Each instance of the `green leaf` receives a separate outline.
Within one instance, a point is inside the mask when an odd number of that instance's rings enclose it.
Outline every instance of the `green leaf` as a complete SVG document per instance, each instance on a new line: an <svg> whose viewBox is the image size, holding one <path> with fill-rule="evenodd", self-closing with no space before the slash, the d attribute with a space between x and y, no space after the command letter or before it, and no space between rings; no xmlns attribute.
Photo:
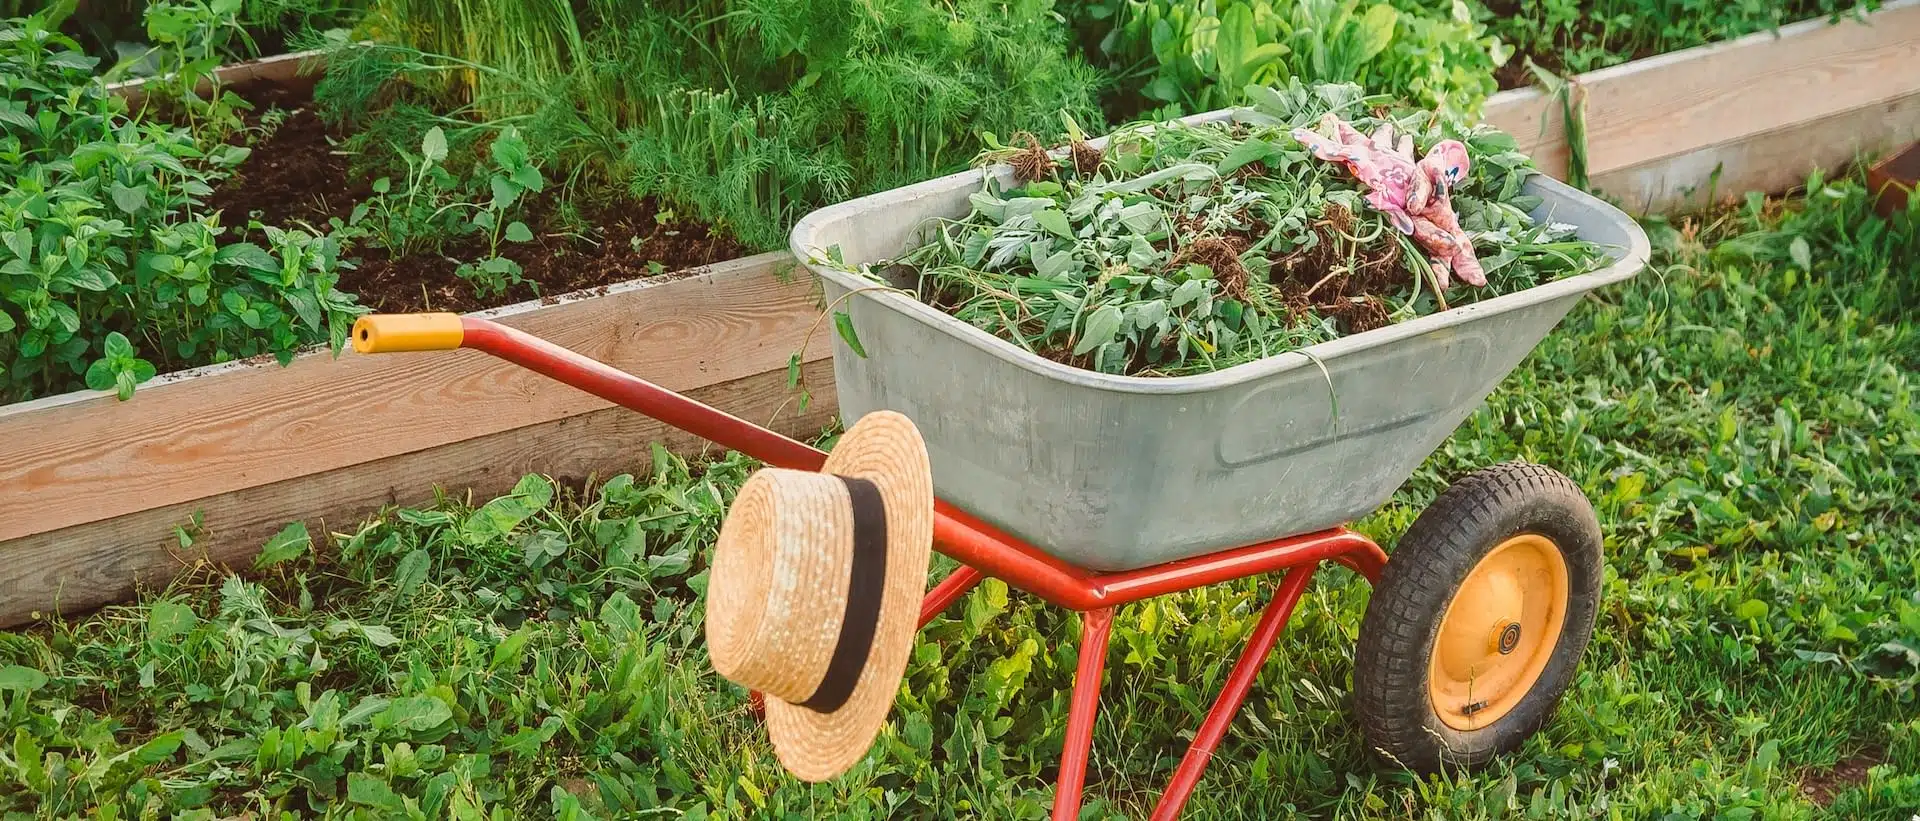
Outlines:
<svg viewBox="0 0 1920 821"><path fill-rule="evenodd" d="M1361 21L1361 30L1363 38L1360 43L1360 54L1354 59L1356 64L1370 61L1386 49L1392 42L1398 14L1393 6L1387 3L1379 3L1370 7Z"/></svg>
<svg viewBox="0 0 1920 821"><path fill-rule="evenodd" d="M133 372L126 370L120 370L115 374L114 383L114 388L116 396L119 401L125 401L131 398L137 385L137 381Z"/></svg>
<svg viewBox="0 0 1920 821"><path fill-rule="evenodd" d="M78 333L80 325L80 319L77 312L73 307L62 302L53 302L48 306L55 320L67 333Z"/></svg>
<svg viewBox="0 0 1920 821"><path fill-rule="evenodd" d="M253 563L253 568L257 570L272 566L295 558L305 553L310 549L312 541L305 522L296 521L289 524L268 540Z"/></svg>
<svg viewBox="0 0 1920 821"><path fill-rule="evenodd" d="M143 766L151 766L163 763L171 759L184 740L186 731L174 731L156 737L141 745L134 753L134 761Z"/></svg>
<svg viewBox="0 0 1920 821"><path fill-rule="evenodd" d="M543 190L544 180L537 167L530 165L524 165L513 170L510 175L511 180L525 190L537 192Z"/></svg>
<svg viewBox="0 0 1920 821"><path fill-rule="evenodd" d="M84 376L85 385L90 389L97 391L105 391L113 388L115 379L118 372L111 361L106 358L100 358L92 362L87 369Z"/></svg>
<svg viewBox="0 0 1920 821"><path fill-rule="evenodd" d="M1052 233L1068 239L1074 238L1071 224L1066 214L1056 208L1047 208L1034 212L1034 218L1039 225Z"/></svg>
<svg viewBox="0 0 1920 821"><path fill-rule="evenodd" d="M1742 603L1736 610L1737 617L1744 620L1754 620L1764 617L1767 613L1769 608L1765 602L1755 599L1749 599Z"/></svg>
<svg viewBox="0 0 1920 821"><path fill-rule="evenodd" d="M404 802L391 788L386 782L372 775L356 771L348 774L348 802L404 815L406 807Z"/></svg>
<svg viewBox="0 0 1920 821"><path fill-rule="evenodd" d="M315 331L322 330L323 313L319 299L312 293L302 290L285 292L285 297L303 324Z"/></svg>
<svg viewBox="0 0 1920 821"><path fill-rule="evenodd" d="M134 349L127 337L122 333L115 331L108 334L104 343L104 353L108 358L117 360L132 358L135 354Z"/></svg>
<svg viewBox="0 0 1920 821"><path fill-rule="evenodd" d="M1235 147L1221 162L1216 168L1219 175L1225 176L1252 162L1264 160L1279 153L1279 149L1266 141L1258 138L1249 138Z"/></svg>
<svg viewBox="0 0 1920 821"><path fill-rule="evenodd" d="M504 176L496 174L491 177L490 184L492 195L491 207L497 210L508 208L518 197L522 189Z"/></svg>
<svg viewBox="0 0 1920 821"><path fill-rule="evenodd" d="M1249 61L1257 40L1251 8L1246 4L1235 4L1225 9L1220 18L1214 47L1217 75L1236 84L1243 83L1251 72L1242 70Z"/></svg>
<svg viewBox="0 0 1920 821"><path fill-rule="evenodd" d="M1789 254L1794 264L1804 271L1811 272L1812 265L1811 250L1808 242L1804 237L1796 236L1791 242L1789 248Z"/></svg>
<svg viewBox="0 0 1920 821"><path fill-rule="evenodd" d="M643 635L644 623L635 604L624 592L616 592L604 602L597 616L598 620L607 626L614 636L621 638Z"/></svg>
<svg viewBox="0 0 1920 821"><path fill-rule="evenodd" d="M32 234L28 229L23 228L8 232L3 235L6 247L19 259L23 261L30 261L32 249Z"/></svg>
<svg viewBox="0 0 1920 821"><path fill-rule="evenodd" d="M866 358L867 354L855 331L849 315L844 312L836 311L834 315L834 321L836 329L841 339L853 353L862 358Z"/></svg>
<svg viewBox="0 0 1920 821"><path fill-rule="evenodd" d="M422 732L435 729L452 720L453 714L447 704L434 696L413 696L394 700L375 721L384 726L411 732Z"/></svg>
<svg viewBox="0 0 1920 821"><path fill-rule="evenodd" d="M37 669L16 665L0 666L0 691L31 692L44 686L48 681L48 677Z"/></svg>
<svg viewBox="0 0 1920 821"><path fill-rule="evenodd" d="M1111 305L1105 305L1096 310L1089 318L1080 339L1073 350L1073 355L1082 355L1103 344L1111 341L1122 325L1123 315L1118 307Z"/></svg>
<svg viewBox="0 0 1920 821"><path fill-rule="evenodd" d="M429 565L430 559L426 550L416 548L404 556L394 569L392 580L396 590L396 599L405 600L416 587L424 581Z"/></svg>
<svg viewBox="0 0 1920 821"><path fill-rule="evenodd" d="M133 186L127 186L115 181L110 187L110 195L116 206L126 214L133 215L147 207L149 196L149 191L147 185Z"/></svg>
<svg viewBox="0 0 1920 821"><path fill-rule="evenodd" d="M6 311L0 311L0 333L7 333L12 331L17 327L16 322Z"/></svg>
<svg viewBox="0 0 1920 821"><path fill-rule="evenodd" d="M429 163L439 163L447 157L448 146L445 134L441 127L435 126L428 131L422 139L421 150L424 159Z"/></svg>
<svg viewBox="0 0 1920 821"><path fill-rule="evenodd" d="M379 625L356 625L357 629L370 643L379 648L393 647L402 641L387 627Z"/></svg>
<svg viewBox="0 0 1920 821"><path fill-rule="evenodd" d="M199 624L199 619L191 607L177 602L167 601L156 602L150 609L147 624L147 640L155 645L162 644L173 638L187 633Z"/></svg>
<svg viewBox="0 0 1920 821"><path fill-rule="evenodd" d="M505 230L505 237L509 242L522 243L530 241L535 237L525 223L519 221L515 221L508 224Z"/></svg>
<svg viewBox="0 0 1920 821"><path fill-rule="evenodd" d="M1176 308L1182 307L1198 298L1204 289L1205 280L1201 278L1193 278L1181 283L1171 296L1170 303L1171 307Z"/></svg>
<svg viewBox="0 0 1920 821"><path fill-rule="evenodd" d="M85 267L77 270L69 269L55 277L55 281L69 284L81 289L94 292L107 291L118 281L110 272L98 267Z"/></svg>
<svg viewBox="0 0 1920 821"><path fill-rule="evenodd" d="M264 272L278 272L281 268L280 262L269 252L252 243L242 242L221 247L214 255L214 260L219 263L240 266Z"/></svg>

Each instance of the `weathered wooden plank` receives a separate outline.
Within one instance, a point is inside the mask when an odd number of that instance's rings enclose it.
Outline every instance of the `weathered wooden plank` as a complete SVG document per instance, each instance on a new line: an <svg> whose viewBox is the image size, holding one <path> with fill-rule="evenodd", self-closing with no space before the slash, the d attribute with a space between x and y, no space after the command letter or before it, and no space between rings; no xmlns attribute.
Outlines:
<svg viewBox="0 0 1920 821"><path fill-rule="evenodd" d="M295 88L311 88L318 80L325 63L325 50L310 50L269 56L256 60L224 66L215 70L213 78L201 77L196 87L196 93L205 95L212 91L216 81L223 87L240 89L261 83L269 83ZM145 96L145 87L152 82L148 77L108 84L107 91L125 99L130 106L138 106Z"/></svg>
<svg viewBox="0 0 1920 821"><path fill-rule="evenodd" d="M1780 193L1804 184L1813 170L1833 173L1895 147L1920 138L1920 90L1905 97L1702 148L1677 156L1667 157L1597 175L1590 181L1593 188L1634 214L1695 211L1739 197L1750 191Z"/></svg>
<svg viewBox="0 0 1920 821"><path fill-rule="evenodd" d="M1920 0L1893 0L1862 21L1849 18L1833 24L1824 18L1784 26L1778 34L1768 32L1645 59L1579 76L1578 85L1585 98L1589 174L1595 176L1648 163L1823 118L1903 99L1920 89ZM1545 173L1564 179L1567 165L1566 134L1558 103L1536 88L1502 92L1487 103L1484 120L1514 135Z"/></svg>
<svg viewBox="0 0 1920 821"><path fill-rule="evenodd" d="M59 613L72 614L127 598L138 584L160 585L203 562L244 568L267 538L291 521L304 521L316 537L331 530L348 532L385 505L430 503L436 487L458 492L470 489L478 501L506 492L525 473L541 473L571 482L647 470L651 442L658 441L681 454L719 453L718 446L617 406L302 477L248 487L0 543L0 628ZM787 387L785 368L688 391L689 395L748 420L766 424L795 437L813 437L832 423L835 411L831 361L821 359L803 368L813 399L803 414ZM173 532L200 512L200 535L191 549L182 550Z"/></svg>
<svg viewBox="0 0 1920 821"><path fill-rule="evenodd" d="M309 475L608 407L608 403L474 351L366 356L319 351L301 356L288 366L231 364L192 371L144 385L128 403L100 391L68 394L0 408L0 541ZM676 390L686 390L783 368L819 317L817 285L809 275L784 275L792 257L778 252L722 264L690 277L600 288L550 306L537 302L482 313ZM807 350L809 358L827 357L831 347L818 338Z"/></svg>

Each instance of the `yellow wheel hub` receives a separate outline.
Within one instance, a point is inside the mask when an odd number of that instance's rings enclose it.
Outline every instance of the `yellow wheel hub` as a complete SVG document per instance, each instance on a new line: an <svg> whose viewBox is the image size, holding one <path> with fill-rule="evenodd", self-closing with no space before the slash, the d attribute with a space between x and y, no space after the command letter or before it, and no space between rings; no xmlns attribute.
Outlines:
<svg viewBox="0 0 1920 821"><path fill-rule="evenodd" d="M1492 549L1469 573L1443 615L1437 640L1431 657L1428 688L1432 708L1446 725L1462 732L1487 727L1509 713L1535 684L1554 652L1565 618L1570 591L1566 561L1551 539L1532 534L1513 537Z"/></svg>

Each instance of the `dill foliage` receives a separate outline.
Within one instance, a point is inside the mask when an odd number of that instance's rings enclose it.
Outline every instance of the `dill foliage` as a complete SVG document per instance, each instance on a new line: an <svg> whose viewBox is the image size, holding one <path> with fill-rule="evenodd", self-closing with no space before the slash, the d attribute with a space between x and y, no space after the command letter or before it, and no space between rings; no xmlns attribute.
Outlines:
<svg viewBox="0 0 1920 821"><path fill-rule="evenodd" d="M439 122L427 109L474 122L517 126L542 162L567 169L565 176L611 184L635 196L659 198L760 248L779 247L791 222L818 205L963 169L982 131L1005 133L1034 122L1057 122L1062 111L1085 123L1101 123L1094 96L1102 76L1075 56L1049 0L586 0L377 0L362 30L377 44L369 49L340 38L320 95L323 108L334 120L373 121L372 113L411 106L420 108L400 121Z"/></svg>

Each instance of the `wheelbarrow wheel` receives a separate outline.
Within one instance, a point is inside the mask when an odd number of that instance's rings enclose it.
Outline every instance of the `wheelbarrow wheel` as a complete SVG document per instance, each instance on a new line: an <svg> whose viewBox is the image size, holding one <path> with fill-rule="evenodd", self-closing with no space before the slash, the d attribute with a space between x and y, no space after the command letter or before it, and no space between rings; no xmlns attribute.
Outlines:
<svg viewBox="0 0 1920 821"><path fill-rule="evenodd" d="M1594 629L1602 572L1602 533L1590 503L1568 477L1540 465L1512 463L1479 470L1446 489L1418 518L1399 543L1376 586L1363 619L1356 652L1355 689L1357 715L1369 746L1382 760L1419 772L1474 768L1521 745L1548 720L1573 677Z"/></svg>

